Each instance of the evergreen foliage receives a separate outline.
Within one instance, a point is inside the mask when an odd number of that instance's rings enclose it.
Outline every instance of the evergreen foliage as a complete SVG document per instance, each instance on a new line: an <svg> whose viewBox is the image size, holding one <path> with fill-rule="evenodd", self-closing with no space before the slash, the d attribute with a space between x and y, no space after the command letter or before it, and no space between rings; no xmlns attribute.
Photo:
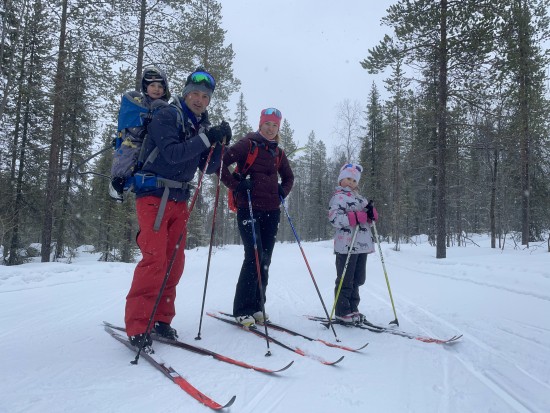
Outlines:
<svg viewBox="0 0 550 413"><path fill-rule="evenodd" d="M550 139L548 135L550 116L546 71L550 63L550 54L541 46L550 39L550 0L395 0L383 21L392 31L359 63L371 73L385 72L385 85L373 85L364 102L335 101L335 130L309 133L298 137L285 117L278 135L295 175L295 185L285 203L301 241L331 239L333 231L325 216L341 165L348 162L359 162L364 168L359 192L374 201L380 215L379 236L397 248L417 233L428 234L439 258L444 258L446 245L461 245L470 232L490 232L494 249L512 234L521 234L514 242L527 246L550 231ZM0 89L0 243L4 264L13 265L27 261L31 244L41 244L42 261L69 259L77 245L92 244L105 260L136 261L135 237L138 230L132 194L120 205L110 200L107 189L120 95L127 90L140 89L141 68L147 64L158 64L168 75L172 95L180 94L187 76L198 66L205 66L218 81L209 112L213 125L225 119L231 123L235 141L257 128L258 114L249 114L239 81L233 72L234 48L226 44L222 6L220 0L111 1L107 2L6 0L1 4ZM189 222L187 248L209 245L219 178L215 175L204 178L202 189ZM214 245L240 243L235 216L227 210L227 189L221 184ZM277 240L294 243L296 239L283 213ZM324 143L333 138L339 145L330 155ZM234 113L228 105L235 93L240 94ZM380 86L388 97L382 100Z"/></svg>

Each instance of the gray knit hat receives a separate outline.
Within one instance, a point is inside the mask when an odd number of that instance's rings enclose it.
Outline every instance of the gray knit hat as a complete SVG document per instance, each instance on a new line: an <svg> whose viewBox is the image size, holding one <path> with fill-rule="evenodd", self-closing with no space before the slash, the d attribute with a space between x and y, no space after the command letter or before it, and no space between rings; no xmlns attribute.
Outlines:
<svg viewBox="0 0 550 413"><path fill-rule="evenodd" d="M186 99L185 98L190 92L194 91L198 91L207 94L211 100L211 98L216 84L215 80L212 75L203 69L204 68L199 67L192 73L188 77L182 92L182 98Z"/></svg>

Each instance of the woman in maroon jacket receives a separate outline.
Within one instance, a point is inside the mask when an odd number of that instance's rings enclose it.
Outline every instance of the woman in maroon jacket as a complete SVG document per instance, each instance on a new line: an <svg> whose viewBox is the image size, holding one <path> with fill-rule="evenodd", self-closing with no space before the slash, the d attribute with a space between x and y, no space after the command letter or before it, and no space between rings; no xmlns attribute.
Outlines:
<svg viewBox="0 0 550 413"><path fill-rule="evenodd" d="M263 293L259 290L254 243L248 199L249 190L253 213L260 272L264 299L268 281L268 272L280 218L280 196L284 198L288 195L293 185L294 177L285 153L278 147L280 126L282 118L281 112L274 108L266 108L261 113L258 131L247 135L228 149L223 158L222 182L236 193L237 216L240 235L243 242L245 255L237 284L233 307L233 314L238 322L247 327L264 321L261 298ZM250 151L257 151L254 161L243 174L231 173L228 168L232 164L236 163L241 172Z"/></svg>

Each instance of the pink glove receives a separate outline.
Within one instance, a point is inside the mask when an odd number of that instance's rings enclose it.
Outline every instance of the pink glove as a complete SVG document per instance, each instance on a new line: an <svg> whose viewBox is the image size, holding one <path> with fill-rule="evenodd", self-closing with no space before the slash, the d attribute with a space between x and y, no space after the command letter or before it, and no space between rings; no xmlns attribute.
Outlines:
<svg viewBox="0 0 550 413"><path fill-rule="evenodd" d="M360 224L364 224L367 223L368 217L366 212L362 211L357 211L356 214L357 220Z"/></svg>
<svg viewBox="0 0 550 413"><path fill-rule="evenodd" d="M350 211L346 213L349 221L350 226L352 226L352 227L357 225L357 219L356 214L354 211Z"/></svg>

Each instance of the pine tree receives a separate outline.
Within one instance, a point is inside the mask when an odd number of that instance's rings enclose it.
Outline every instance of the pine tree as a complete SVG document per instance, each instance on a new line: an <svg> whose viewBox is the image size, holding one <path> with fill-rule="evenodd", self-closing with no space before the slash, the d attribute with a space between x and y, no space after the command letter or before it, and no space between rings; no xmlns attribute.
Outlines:
<svg viewBox="0 0 550 413"><path fill-rule="evenodd" d="M216 89L208 109L211 123L216 124L227 118L227 104L231 95L239 89L240 81L234 76L232 66L235 55L231 45L224 46L226 31L221 27L222 7L217 0L191 0L184 3L172 1L171 6L182 14L175 27L180 27L184 24L185 29L170 32L171 36L171 44L176 46L168 49L165 58L169 65L169 72L176 90L181 90L187 75L200 66L204 68L212 74L216 80Z"/></svg>
<svg viewBox="0 0 550 413"><path fill-rule="evenodd" d="M13 112L9 104L6 115L11 118L13 128L5 128L11 132L6 138L11 138L10 149L10 174L8 201L12 206L6 210L7 222L11 223L8 248L9 252L8 265L22 263L20 252L24 246L28 233L32 233L39 225L36 212L27 206L33 205L40 211L41 197L34 197L40 187L35 177L40 175L40 171L43 164L41 157L44 135L49 132L47 127L36 130L34 125L48 124L48 112L44 104L44 95L41 88L47 78L44 67L48 65L49 39L50 33L48 16L44 12L43 3L39 1L32 6L26 5L21 24L23 31L20 43L14 44L12 51L17 58L17 73L11 74L16 80L17 89L13 91Z"/></svg>
<svg viewBox="0 0 550 413"><path fill-rule="evenodd" d="M253 130L249 123L247 113L248 110L244 100L244 95L241 93L238 101L234 120L235 119L234 123L232 127L233 141L237 141Z"/></svg>
<svg viewBox="0 0 550 413"><path fill-rule="evenodd" d="M533 153L540 144L541 131L545 128L543 119L544 105L544 72L550 62L548 55L544 56L539 45L541 41L550 39L550 31L548 11L550 7L550 0L514 0L510 4L498 2L499 23L498 49L501 53L496 66L500 79L505 79L509 82L510 103L514 106L515 118L513 129L514 133L518 135L519 146L519 173L521 185L519 189L521 196L521 224L522 244L528 246L530 240L536 239L533 226L530 219L531 209L530 201L533 193L532 182L533 176L532 169L535 164Z"/></svg>
<svg viewBox="0 0 550 413"><path fill-rule="evenodd" d="M391 232L393 240L395 244L395 250L399 251L399 244L401 236L401 220L403 212L402 197L403 176L401 170L403 141L407 131L407 118L411 116L408 107L408 87L410 82L405 77L402 66L402 62L398 57L392 65L392 73L391 77L385 80L386 88L391 95L387 103L389 138L391 142L389 146L393 149L389 155L391 162L391 195L388 200L390 214L387 214L388 218L391 216Z"/></svg>
<svg viewBox="0 0 550 413"><path fill-rule="evenodd" d="M436 208L435 212L436 232L436 258L446 258L447 182L447 172L446 163L448 155L448 124L449 94L470 79L467 75L476 65L481 65L486 61L492 46L492 19L489 12L493 2L486 0L466 0L459 2L450 2L446 0L420 0L413 2L402 0L388 9L388 15L382 20L394 29L396 41L388 36L378 45L369 51L369 57L361 62L362 66L370 72L375 73L392 64L398 57L406 64L414 63L424 68L435 67L437 71L435 82L437 97L437 103L435 107L437 139L436 176Z"/></svg>
<svg viewBox="0 0 550 413"><path fill-rule="evenodd" d="M296 167L296 163L295 159L299 156L299 149L293 139L294 131L291 127L289 121L285 118L283 121L279 131L279 138L280 136L279 147L284 151L289 163L295 177L295 180L293 188L285 200L285 206L290 216L290 206L298 197L295 195L297 186L296 185L297 179L295 167ZM286 216L282 216L277 237L279 241L291 241L295 239L290 225Z"/></svg>
<svg viewBox="0 0 550 413"><path fill-rule="evenodd" d="M291 127L289 121L285 118L282 123L279 133L280 140L279 145L285 152L285 153L289 159L293 159L298 154L296 153L299 149L293 138L294 138L294 131Z"/></svg>
<svg viewBox="0 0 550 413"><path fill-rule="evenodd" d="M382 140L383 127L382 104L380 100L380 94L375 84L373 83L368 97L368 101L366 113L366 135L362 140L359 155L359 162L364 168L364 178L360 183L359 189L361 193L368 193L376 199L379 199L377 195L380 190L380 186L376 177L377 177L382 167L379 163L377 158L378 144L379 140Z"/></svg>
<svg viewBox="0 0 550 413"><path fill-rule="evenodd" d="M86 98L93 96L91 92L100 90L111 82L111 78L102 74L109 72L105 68L105 62L101 63L101 57L110 50L109 31L105 29L109 24L111 15L102 8L92 3L82 0L70 2L63 0L58 11L60 16L58 31L58 45L56 51L56 64L53 74L53 87L51 91L53 112L51 123L51 137L48 154L45 191L46 193L41 238L42 242L41 255L42 262L51 260L52 237L55 232L55 217L60 215L61 202L60 185L63 181L62 175L63 167L62 152L69 121L70 104L67 93L69 89L67 70L74 62L74 58L78 55L77 50L86 51L87 56L84 60L88 65L92 65L96 72L93 87L87 90Z"/></svg>
<svg viewBox="0 0 550 413"><path fill-rule="evenodd" d="M65 256L67 249L74 250L77 246L87 243L87 237L80 214L73 214L78 195L83 195L74 190L75 185L80 178L75 169L92 144L94 136L92 130L93 124L92 115L86 101L86 97L90 89L88 85L90 79L86 72L86 59L83 51L79 50L69 56L66 79L66 93L74 99L73 104L66 107L64 118L64 136L61 153L61 164L63 172L60 188L60 204L59 209L56 213L56 246L54 256L54 260Z"/></svg>

